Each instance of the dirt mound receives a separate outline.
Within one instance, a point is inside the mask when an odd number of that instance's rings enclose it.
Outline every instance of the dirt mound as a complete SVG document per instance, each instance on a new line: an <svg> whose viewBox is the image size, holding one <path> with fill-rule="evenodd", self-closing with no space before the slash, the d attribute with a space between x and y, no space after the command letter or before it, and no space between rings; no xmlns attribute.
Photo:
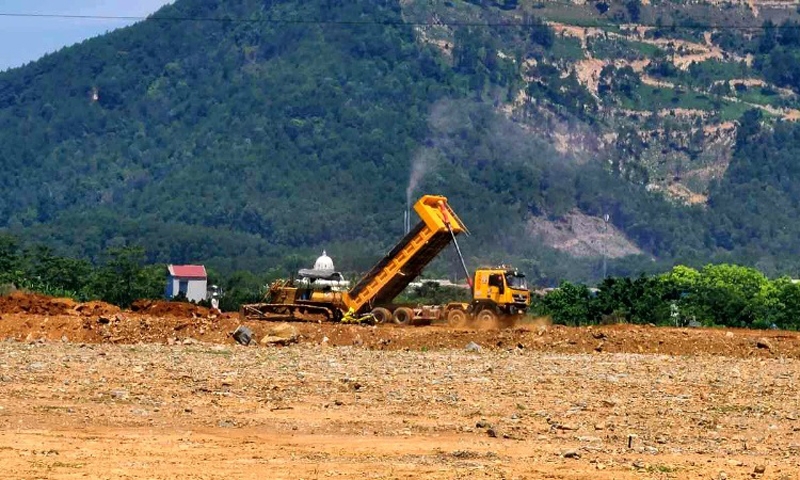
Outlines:
<svg viewBox="0 0 800 480"><path fill-rule="evenodd" d="M544 319L522 321L515 325L464 325L457 327L437 325L415 327L388 325L363 326L311 321L293 323L299 343L381 350L426 351L431 350L463 350L469 343L477 343L483 350L538 351L565 354L627 353L669 355L703 355L768 358L773 357L800 358L800 332L723 329L661 328L639 325L608 325L580 328L551 325ZM222 314L190 303L143 300L135 302L131 311L121 311L116 307L100 302L77 303L70 299L52 298L34 294L16 293L0 298L0 339L67 341L74 342L132 344L141 342L170 344L202 342L234 344L232 333L241 325L246 325L260 342L276 324L268 321L243 320L235 313Z"/></svg>
<svg viewBox="0 0 800 480"><path fill-rule="evenodd" d="M7 314L23 314L53 316L72 315L85 317L98 316L108 316L120 313L121 309L113 305L99 301L92 301L84 303L79 303L69 298L56 298L33 293L15 292L6 296L0 296L0 313Z"/></svg>
<svg viewBox="0 0 800 480"><path fill-rule="evenodd" d="M183 318L189 318L208 317L210 314L210 309L189 303L180 302L156 301L152 300L142 299L132 303L131 310L134 312L154 316L169 316Z"/></svg>
<svg viewBox="0 0 800 480"><path fill-rule="evenodd" d="M82 316L112 316L121 313L121 309L114 305L99 301L89 301L91 302L82 303L75 307L75 311L79 313Z"/></svg>
<svg viewBox="0 0 800 480"><path fill-rule="evenodd" d="M36 294L19 292L15 292L9 295L0 297L0 313L12 314L21 313L36 315L67 315L75 313L75 309L78 304L74 300L66 298L58 298L48 297Z"/></svg>
<svg viewBox="0 0 800 480"><path fill-rule="evenodd" d="M291 324L297 329L298 343L331 346L357 347L370 350L426 351L431 350L462 350L472 341L484 350L537 351L565 354L626 353L668 355L704 355L746 358L768 358L773 357L800 358L800 333L796 332L725 329L697 329L620 325L585 327L568 327L537 322L526 322L504 329L455 328L442 325L403 327L391 325L365 326L310 322L298 322ZM59 341L65 338L71 342L133 344L141 342L167 344L201 342L235 344L232 334L238 326L245 325L253 331L253 338L259 340L268 335L275 322L240 320L236 314L201 316L152 315L125 311L112 315L80 315L73 310L65 315L19 313L0 315L0 339ZM185 304L190 312L196 306ZM153 311L163 311L163 307L157 307Z"/></svg>

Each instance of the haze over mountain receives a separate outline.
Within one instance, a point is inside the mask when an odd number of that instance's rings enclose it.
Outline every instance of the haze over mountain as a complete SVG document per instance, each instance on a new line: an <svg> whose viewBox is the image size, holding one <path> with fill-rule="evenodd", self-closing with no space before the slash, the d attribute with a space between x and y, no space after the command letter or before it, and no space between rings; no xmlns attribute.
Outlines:
<svg viewBox="0 0 800 480"><path fill-rule="evenodd" d="M0 225L26 241L46 243L60 252L92 258L109 245L142 244L153 261L202 261L222 271L287 266L327 248L346 271L363 271L400 237L407 200L426 192L444 193L473 232L463 246L471 263L513 261L542 283L601 276L601 255L610 256L609 273L630 274L663 268L675 262L697 264L723 259L756 264L771 274L793 272L800 230L791 222L800 204L794 151L800 143L800 132L790 120L797 117L800 55L796 9L743 4L665 2L625 4L505 1L464 2L177 0L144 22L87 41L0 76L0 189ZM447 254L433 269L446 273L454 268Z"/></svg>

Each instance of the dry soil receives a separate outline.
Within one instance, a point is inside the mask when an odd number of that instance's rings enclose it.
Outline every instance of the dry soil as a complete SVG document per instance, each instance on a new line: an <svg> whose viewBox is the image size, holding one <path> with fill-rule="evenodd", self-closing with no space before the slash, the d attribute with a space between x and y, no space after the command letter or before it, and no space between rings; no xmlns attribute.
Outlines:
<svg viewBox="0 0 800 480"><path fill-rule="evenodd" d="M2 478L21 479L125 478L132 479L330 478L665 479L800 479L800 402L797 391L800 368L800 337L796 333L616 326L572 328L527 323L508 330L450 329L443 327L370 327L295 322L297 342L288 346L236 345L230 334L240 323L236 315L215 315L168 306L163 316L38 299L29 313L0 302L0 466ZM247 322L259 340L270 328L270 322ZM41 301L59 305L57 314L42 314Z"/></svg>

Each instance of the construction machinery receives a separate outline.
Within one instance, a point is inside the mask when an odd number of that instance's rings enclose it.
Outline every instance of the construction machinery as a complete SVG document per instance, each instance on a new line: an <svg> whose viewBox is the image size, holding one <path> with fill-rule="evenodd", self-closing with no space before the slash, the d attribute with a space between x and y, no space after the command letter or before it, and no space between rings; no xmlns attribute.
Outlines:
<svg viewBox="0 0 800 480"><path fill-rule="evenodd" d="M443 196L425 195L417 201L413 208L421 220L403 239L348 291L338 291L332 288L314 288L313 282L302 284L289 280L281 280L271 284L263 303L244 305L240 313L247 319L271 319L277 316L287 316L295 318L312 315L335 321L359 321L367 319L380 323L394 322L399 324L426 323L442 320L459 323L472 319L486 321L525 313L531 301L524 275L509 267L487 268L478 269L472 278L468 271L456 237L469 232ZM440 305L399 305L391 302L423 272L421 271L452 242L455 247L473 294L471 302Z"/></svg>
<svg viewBox="0 0 800 480"><path fill-rule="evenodd" d="M452 308L455 304L449 304L451 308L447 311L447 320L451 323L460 323L473 317L480 322L489 322L504 318L514 318L525 313L530 305L531 295L527 285L525 275L512 267L502 265L494 268L488 267L476 269L471 285L472 291L472 301L467 307L462 304L461 313L457 309Z"/></svg>

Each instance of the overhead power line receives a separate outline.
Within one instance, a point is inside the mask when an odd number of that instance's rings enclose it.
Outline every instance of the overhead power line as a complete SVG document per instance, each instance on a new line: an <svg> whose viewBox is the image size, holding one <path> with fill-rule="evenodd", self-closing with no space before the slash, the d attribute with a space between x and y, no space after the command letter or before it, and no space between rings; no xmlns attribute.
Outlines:
<svg viewBox="0 0 800 480"><path fill-rule="evenodd" d="M517 27L540 28L544 25L516 21L500 22L449 22L443 21L435 22L404 21L352 20L288 19L266 18L255 19L214 17L190 17L157 15L143 16L85 15L0 12L0 17L51 19L79 19L102 20L137 21L183 22L211 22L241 24L298 24L321 25L376 25L399 26L403 25L436 27L437 26L460 27L488 27L511 28ZM712 24L668 24L638 23L634 25L653 28L703 30L763 30L771 27L763 25L756 25L750 26L718 23ZM593 22L578 22L574 23L565 23L565 25L582 28L598 28L611 27L620 28L620 24L604 24ZM773 25L773 28L800 28L800 22L787 25Z"/></svg>

